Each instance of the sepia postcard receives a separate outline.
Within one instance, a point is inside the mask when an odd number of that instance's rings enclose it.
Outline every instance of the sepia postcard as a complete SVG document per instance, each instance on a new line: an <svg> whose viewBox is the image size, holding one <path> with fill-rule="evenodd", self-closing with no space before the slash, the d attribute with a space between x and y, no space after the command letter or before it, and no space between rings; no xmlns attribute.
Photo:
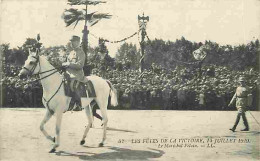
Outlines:
<svg viewBox="0 0 260 161"><path fill-rule="evenodd" d="M186 160L211 161L260 161L260 112L259 99L260 7L260 0L61 0L0 0L0 147L0 161L79 161L83 160L140 161L181 161Z"/></svg>

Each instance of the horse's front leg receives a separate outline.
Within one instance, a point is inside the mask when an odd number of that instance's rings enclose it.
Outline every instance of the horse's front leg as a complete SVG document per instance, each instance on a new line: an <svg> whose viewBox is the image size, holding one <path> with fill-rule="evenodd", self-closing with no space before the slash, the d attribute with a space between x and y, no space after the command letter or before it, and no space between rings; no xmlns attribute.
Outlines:
<svg viewBox="0 0 260 161"><path fill-rule="evenodd" d="M80 143L80 145L83 145L85 143L85 139L87 135L87 132L88 134L90 128L93 123L93 118L92 109L89 103L89 105L86 106L86 104L88 104L88 102L82 99L82 105L85 105L85 110L88 120L88 124L85 129L82 139Z"/></svg>
<svg viewBox="0 0 260 161"><path fill-rule="evenodd" d="M54 142L55 142L55 138L53 138L45 131L44 126L49 120L52 116L52 115L49 110L47 110L43 120L42 121L40 125L40 129L42 133L43 133L46 138Z"/></svg>
<svg viewBox="0 0 260 161"><path fill-rule="evenodd" d="M57 147L59 147L60 143L60 131L61 127L62 115L63 114L62 111L58 111L60 112L57 112L56 125L56 138L55 143L53 147L50 152L51 153L55 152Z"/></svg>

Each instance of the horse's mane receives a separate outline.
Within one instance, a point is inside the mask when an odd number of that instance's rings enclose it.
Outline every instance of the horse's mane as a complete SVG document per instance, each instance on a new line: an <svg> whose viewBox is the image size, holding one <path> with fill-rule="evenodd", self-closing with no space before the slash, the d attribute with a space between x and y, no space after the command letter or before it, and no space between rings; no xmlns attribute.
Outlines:
<svg viewBox="0 0 260 161"><path fill-rule="evenodd" d="M40 55L41 60L47 65L48 65L53 68L57 68L48 60L48 57L44 55Z"/></svg>
<svg viewBox="0 0 260 161"><path fill-rule="evenodd" d="M46 55L45 55L40 55L40 57L46 60L47 62L48 60Z"/></svg>

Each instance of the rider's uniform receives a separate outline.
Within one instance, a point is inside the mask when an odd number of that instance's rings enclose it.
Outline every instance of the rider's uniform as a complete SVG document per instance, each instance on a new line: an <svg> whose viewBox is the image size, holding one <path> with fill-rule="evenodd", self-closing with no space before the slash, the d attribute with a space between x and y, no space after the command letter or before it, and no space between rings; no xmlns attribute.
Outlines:
<svg viewBox="0 0 260 161"><path fill-rule="evenodd" d="M83 68L85 61L85 56L84 52L81 47L82 46L77 46L79 47L73 48L73 49L69 54L67 58L67 62L70 62L67 64L69 64L66 72L69 74L71 79L74 79L79 81L82 82L84 81L84 75Z"/></svg>

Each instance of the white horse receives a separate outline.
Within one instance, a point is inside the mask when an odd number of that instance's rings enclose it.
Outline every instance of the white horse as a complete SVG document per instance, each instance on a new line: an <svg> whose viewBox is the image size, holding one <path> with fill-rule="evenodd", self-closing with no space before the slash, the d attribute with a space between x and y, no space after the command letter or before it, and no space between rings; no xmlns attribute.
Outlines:
<svg viewBox="0 0 260 161"><path fill-rule="evenodd" d="M42 98L43 104L47 110L45 116L40 125L40 129L47 139L51 140L55 143L53 147L50 151L50 153L56 152L56 148L60 145L60 129L62 118L63 113L68 110L71 97L66 97L63 84L63 77L47 60L45 56L39 56L38 52L34 52L29 55L27 61L26 59L25 64L19 74L20 78L26 75L32 75L39 74L40 79L43 89L43 96ZM92 110L90 106L90 102L94 99L100 108L103 119L103 137L101 142L98 146L103 146L106 139L106 131L108 119L107 116L107 109L109 96L111 96L111 105L114 106L118 105L117 98L117 94L115 89L111 83L107 80L102 79L101 77L95 76L88 76L87 79L91 80L95 89L96 94L96 98L81 98L82 107L84 108L88 119L88 124L84 132L83 137L80 143L82 146L85 142L85 139L93 121L93 117ZM45 131L44 126L52 116L52 115L56 115L56 138L51 136Z"/></svg>

